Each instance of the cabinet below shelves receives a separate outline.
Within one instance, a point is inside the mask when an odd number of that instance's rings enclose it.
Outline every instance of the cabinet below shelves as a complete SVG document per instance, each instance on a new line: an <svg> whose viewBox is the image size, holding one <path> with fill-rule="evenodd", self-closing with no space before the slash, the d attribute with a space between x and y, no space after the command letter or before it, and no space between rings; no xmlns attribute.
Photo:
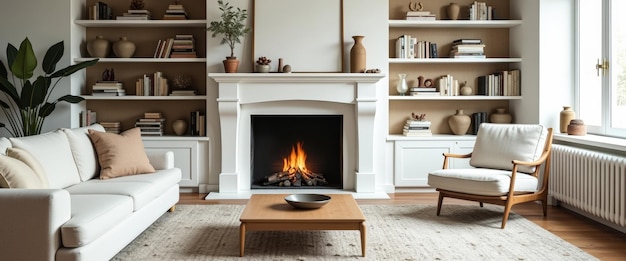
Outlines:
<svg viewBox="0 0 626 261"><path fill-rule="evenodd" d="M208 158L207 154L208 150L208 139L206 138L202 140L193 140L186 137L163 137L156 139L160 137L142 137L145 149L147 153L154 152L172 151L174 154L174 166L181 169L182 174L182 178L178 185L185 187L197 187L199 184L199 173L205 173L208 168L207 161L203 159Z"/></svg>

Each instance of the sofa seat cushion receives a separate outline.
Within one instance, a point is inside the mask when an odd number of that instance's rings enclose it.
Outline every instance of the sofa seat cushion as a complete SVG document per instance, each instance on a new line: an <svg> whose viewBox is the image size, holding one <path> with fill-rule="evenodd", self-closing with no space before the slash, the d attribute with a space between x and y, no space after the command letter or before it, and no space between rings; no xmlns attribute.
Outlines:
<svg viewBox="0 0 626 261"><path fill-rule="evenodd" d="M507 170L485 169L443 169L430 172L428 178L428 183L431 187L435 187L440 189L478 195L497 196L507 195L509 189L512 172ZM522 173L516 173L515 191L533 192L537 191L538 183L538 179L534 176Z"/></svg>
<svg viewBox="0 0 626 261"><path fill-rule="evenodd" d="M180 179L180 170L176 169L171 169L167 170L160 170L155 173L147 174L141 174L127 177L135 177L135 179L123 181L118 178L105 180L93 179L67 188L67 191L72 195L97 194L108 194L129 196L133 199L134 209L136 211L140 209L167 191L173 186L177 184Z"/></svg>
<svg viewBox="0 0 626 261"><path fill-rule="evenodd" d="M44 170L49 183L49 188L55 188L62 189L80 182L80 176L74 160L67 137L60 129L56 131L32 136L16 138L9 138L12 144L12 147L26 150L38 160Z"/></svg>
<svg viewBox="0 0 626 261"><path fill-rule="evenodd" d="M120 195L100 195L93 194L89 195L70 195L71 199L71 219L61 226L62 242L64 247L78 247L86 245L98 238L129 217L133 212L133 201L131 197Z"/></svg>
<svg viewBox="0 0 626 261"><path fill-rule="evenodd" d="M106 131L103 126L99 124L95 124L85 127L70 129L60 129L64 132L68 139L78 171L82 182L98 176L100 171L100 167L98 163L98 158L94 147L88 135L88 130L90 129L102 132Z"/></svg>

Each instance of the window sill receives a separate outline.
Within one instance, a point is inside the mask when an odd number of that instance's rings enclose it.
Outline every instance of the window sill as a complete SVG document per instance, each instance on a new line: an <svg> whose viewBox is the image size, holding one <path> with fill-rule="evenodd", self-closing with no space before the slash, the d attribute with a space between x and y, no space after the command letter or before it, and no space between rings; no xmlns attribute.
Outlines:
<svg viewBox="0 0 626 261"><path fill-rule="evenodd" d="M580 136L571 135L560 133L555 133L553 139L557 141L569 143L573 145L584 145L606 150L612 150L617 152L626 153L626 139L596 135L586 134L588 135Z"/></svg>

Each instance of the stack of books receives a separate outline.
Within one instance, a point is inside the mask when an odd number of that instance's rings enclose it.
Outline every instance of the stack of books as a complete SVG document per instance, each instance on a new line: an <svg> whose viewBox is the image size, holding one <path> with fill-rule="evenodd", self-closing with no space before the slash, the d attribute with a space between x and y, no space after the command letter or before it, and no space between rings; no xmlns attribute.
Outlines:
<svg viewBox="0 0 626 261"><path fill-rule="evenodd" d="M173 43L171 47L171 51L170 58L197 58L195 50L195 41L193 35L189 34L180 34L175 36Z"/></svg>
<svg viewBox="0 0 626 261"><path fill-rule="evenodd" d="M163 136L163 132L165 124L165 120L159 112L145 112L143 118L138 119L136 123L135 122L135 127L140 128L142 136Z"/></svg>
<svg viewBox="0 0 626 261"><path fill-rule="evenodd" d="M150 20L152 19L152 15L150 11L148 10L129 10L125 13L122 14L124 15L118 16L115 18L118 20Z"/></svg>
<svg viewBox="0 0 626 261"><path fill-rule="evenodd" d="M122 83L117 81L97 81L92 87L92 95L95 96L124 96L126 93Z"/></svg>
<svg viewBox="0 0 626 261"><path fill-rule="evenodd" d="M163 17L163 20L184 20L188 19L188 16L183 6L184 5L176 4L170 4Z"/></svg>
<svg viewBox="0 0 626 261"><path fill-rule="evenodd" d="M89 126L97 122L97 114L95 111L87 110L85 111L81 111L80 114L80 126L83 127Z"/></svg>
<svg viewBox="0 0 626 261"><path fill-rule="evenodd" d="M458 39L453 41L452 46L450 53L450 58L486 58L484 51L485 44L484 46L481 39Z"/></svg>
<svg viewBox="0 0 626 261"><path fill-rule="evenodd" d="M407 11L406 16L406 20L436 20L436 15L434 14L432 14L428 11Z"/></svg>
<svg viewBox="0 0 626 261"><path fill-rule="evenodd" d="M144 74L142 78L137 79L135 92L137 96L167 96L169 93L169 87L168 83L167 78L163 76L162 72L158 71L150 75Z"/></svg>
<svg viewBox="0 0 626 261"><path fill-rule="evenodd" d="M205 136L206 134L206 124L205 115L204 115L199 111L192 111L190 114L190 130L191 136Z"/></svg>
<svg viewBox="0 0 626 261"><path fill-rule="evenodd" d="M432 136L432 133L430 127L432 122L428 121L423 121L408 119L406 123L403 128L403 135L406 136Z"/></svg>
<svg viewBox="0 0 626 261"><path fill-rule="evenodd" d="M196 95L196 90L173 90L170 94L170 96L192 96Z"/></svg>
<svg viewBox="0 0 626 261"><path fill-rule="evenodd" d="M106 3L99 1L92 5L89 9L89 19L92 20L111 20L112 18L112 14L111 7L106 4Z"/></svg>
<svg viewBox="0 0 626 261"><path fill-rule="evenodd" d="M100 122L100 123L104 128L106 133L112 133L119 134L121 131L121 126L120 122Z"/></svg>
<svg viewBox="0 0 626 261"><path fill-rule="evenodd" d="M438 96L442 95L438 92L436 87L413 87L409 89L409 94L413 96L422 96L427 95L434 96Z"/></svg>

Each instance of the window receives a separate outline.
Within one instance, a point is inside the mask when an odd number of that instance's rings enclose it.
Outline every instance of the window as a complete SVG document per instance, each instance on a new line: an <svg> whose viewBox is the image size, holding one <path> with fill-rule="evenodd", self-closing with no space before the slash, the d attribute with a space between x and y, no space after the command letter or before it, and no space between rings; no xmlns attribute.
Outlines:
<svg viewBox="0 0 626 261"><path fill-rule="evenodd" d="M590 133L612 136L626 137L626 26L626 17L620 11L626 9L626 0L578 0L578 47L578 64L578 84L577 101L578 117L584 120Z"/></svg>

